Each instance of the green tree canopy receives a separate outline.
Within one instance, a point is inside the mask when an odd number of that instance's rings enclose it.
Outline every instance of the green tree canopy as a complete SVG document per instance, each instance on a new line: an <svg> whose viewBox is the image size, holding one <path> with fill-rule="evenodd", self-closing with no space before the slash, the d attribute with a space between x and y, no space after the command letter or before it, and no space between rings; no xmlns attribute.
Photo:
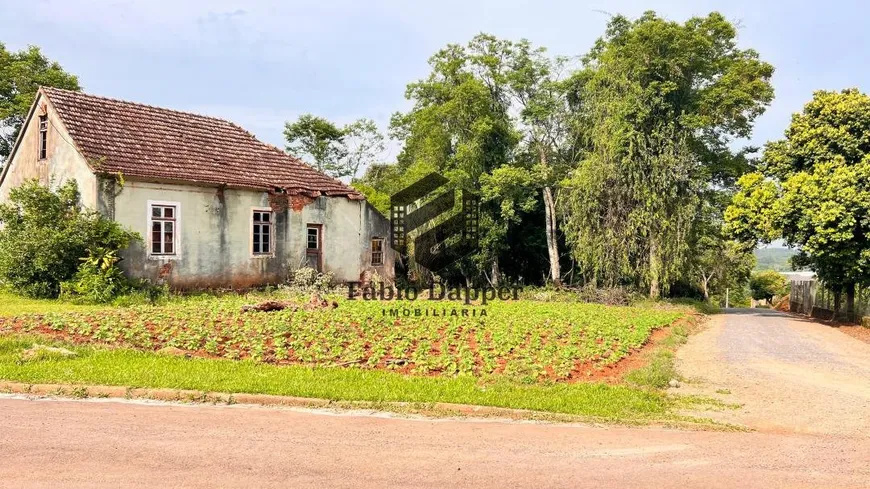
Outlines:
<svg viewBox="0 0 870 489"><path fill-rule="evenodd" d="M653 298L684 274L689 240L702 201L718 201L717 193L727 189L749 166L744 156L730 149L731 142L749 136L755 119L773 99L772 66L760 60L756 51L736 47L736 28L719 13L693 18L683 23L671 22L649 11L635 21L617 15L584 60L585 68L574 76L570 98L589 154L572 173L567 185L570 190L564 202L566 235L587 280L612 285L628 283L648 288Z"/></svg>
<svg viewBox="0 0 870 489"><path fill-rule="evenodd" d="M726 289L733 291L741 290L748 282L752 271L756 264L755 256L739 242L729 239L725 231L720 206L702 201L700 211L697 215L689 241L688 246L692 251L687 258L687 276L689 283L697 284L707 301L712 297L723 297L726 293Z"/></svg>
<svg viewBox="0 0 870 489"><path fill-rule="evenodd" d="M450 179L455 187L473 191L480 190L482 177L503 166L511 164L520 137L514 128L508 112L507 86L503 79L493 76L480 61L482 54L476 46L449 45L432 56L429 61L431 72L428 77L408 85L405 96L415 104L410 111L393 115L391 127L393 136L405 143L398 157L398 167L405 173L421 173L420 169L438 172ZM498 281L498 256L505 251L509 224L499 218L501 204L497 199L484 202L481 211L481 244L479 253L457 265L467 280L479 279L485 274Z"/></svg>
<svg viewBox="0 0 870 489"><path fill-rule="evenodd" d="M361 167L375 162L379 154L384 148L384 138L373 121L368 119L360 119L342 127L338 126L327 119L309 114L303 114L294 122L285 124L284 136L287 142L286 148L292 155L311 159L318 170L336 178L356 176Z"/></svg>
<svg viewBox="0 0 870 489"><path fill-rule="evenodd" d="M44 56L38 47L32 46L17 52L8 52L4 44L0 42L0 168L9 155L38 90L39 86L49 86L71 90L80 90L77 77L64 71L60 65Z"/></svg>
<svg viewBox="0 0 870 489"><path fill-rule="evenodd" d="M750 281L750 287L752 294L752 298L756 300L765 300L769 302L775 297L780 297L788 294L788 282L785 276L775 271L764 271L752 274Z"/></svg>
<svg viewBox="0 0 870 489"><path fill-rule="evenodd" d="M425 165L451 177L458 186L481 191L483 198L481 252L474 259L478 274L485 273L492 280L500 275L500 257L515 259L519 248L514 241L524 240L535 245L522 249L522 253L536 255L526 263L538 263L538 253L549 263L548 279L558 284L561 278L558 244L556 203L559 181L574 161L570 114L565 94L564 71L566 60L548 56L545 49L533 46L528 40L510 41L480 33L465 45L450 45L429 59L433 71L428 78L408 85L406 96L414 102L413 110L393 117L394 136L406 143L398 161L400 166ZM540 219L537 230L526 225L525 219Z"/></svg>
<svg viewBox="0 0 870 489"><path fill-rule="evenodd" d="M788 245L800 248L800 253L792 260L795 265L809 267L837 293L845 291L847 295L847 316L854 316L855 285L870 283L870 160L870 98L855 88L839 92L817 91L801 113L794 115L784 139L771 142L766 145L759 171L745 175L739 182L740 189L726 213L730 232L749 247L759 241L768 242L783 237Z"/></svg>

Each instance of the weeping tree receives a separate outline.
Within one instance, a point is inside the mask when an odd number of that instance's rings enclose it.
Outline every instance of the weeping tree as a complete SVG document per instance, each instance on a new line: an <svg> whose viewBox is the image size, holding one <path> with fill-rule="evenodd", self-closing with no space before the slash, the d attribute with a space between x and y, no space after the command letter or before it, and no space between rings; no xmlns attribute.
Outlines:
<svg viewBox="0 0 870 489"><path fill-rule="evenodd" d="M717 12L680 23L665 20L649 11L635 21L617 15L610 22L604 35L584 59L584 68L572 77L569 97L579 135L588 152L566 181L563 227L572 252L588 282L610 285L629 284L648 289L650 297L657 297L688 270L686 264L693 227L702 202L721 191L727 191L748 168L747 160L730 149L735 138L748 138L755 118L763 112L774 96L769 80L774 69L753 51L736 48L736 28Z"/></svg>
<svg viewBox="0 0 870 489"><path fill-rule="evenodd" d="M676 280L682 272L692 224L698 208L700 182L692 170L694 162L684 137L677 136L673 124L663 121L652 134L638 133L625 128L615 129L610 135L628 134L625 141L621 136L600 139L592 154L582 162L569 180L569 191L563 207L566 214L564 226L575 256L588 280L606 286L629 285L640 288L648 287L650 297L658 297L662 286ZM604 119L597 130L608 130L609 125Z"/></svg>

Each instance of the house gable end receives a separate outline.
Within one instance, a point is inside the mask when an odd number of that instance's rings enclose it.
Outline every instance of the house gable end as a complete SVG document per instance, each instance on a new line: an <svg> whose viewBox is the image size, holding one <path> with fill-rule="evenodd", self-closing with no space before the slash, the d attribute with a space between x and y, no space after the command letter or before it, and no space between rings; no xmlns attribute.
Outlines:
<svg viewBox="0 0 870 489"><path fill-rule="evenodd" d="M74 142L61 117L48 95L40 88L30 109L14 146L0 174L0 201L6 200L11 190L28 180L35 179L44 185L49 185L54 188L71 179L76 180L80 191L82 204L95 210L97 204L97 178L91 166ZM45 158L41 158L39 136L39 115L46 115L47 130Z"/></svg>

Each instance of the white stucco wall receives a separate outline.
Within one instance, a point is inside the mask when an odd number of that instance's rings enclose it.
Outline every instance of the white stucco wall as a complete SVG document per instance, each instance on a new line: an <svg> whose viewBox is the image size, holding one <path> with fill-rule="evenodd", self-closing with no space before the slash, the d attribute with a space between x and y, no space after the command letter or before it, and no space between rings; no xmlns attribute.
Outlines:
<svg viewBox="0 0 870 489"><path fill-rule="evenodd" d="M177 256L172 258L147 256L147 244L137 244L125 253L122 264L130 275L155 280L164 278L177 288L243 287L282 282L291 270L304 266L308 224L320 224L322 228L323 270L332 273L338 282L359 281L362 273L370 268L371 253L370 241L373 236L388 238L388 222L381 216L373 216L369 207L364 201L352 201L343 197L325 197L287 208L274 207L274 255L266 257L252 255L252 213L255 208L271 208L268 193L244 189L224 189L167 183L127 181L123 188L115 191L113 216L116 221L141 234L148 243L149 202L171 202L178 206L178 228L179 238ZM392 277L392 257L388 256L384 266L376 269L381 276Z"/></svg>
<svg viewBox="0 0 870 489"><path fill-rule="evenodd" d="M36 108L31 118L22 129L22 135L14 154L4 167L5 175L0 171L0 203L8 199L10 190L30 179L37 179L44 185L51 184L54 189L71 179L76 179L81 196L82 204L93 209L97 207L97 180L83 156L77 151L57 114L48 102L40 95L36 102ZM48 114L47 160L38 160L38 135L39 115L44 113Z"/></svg>

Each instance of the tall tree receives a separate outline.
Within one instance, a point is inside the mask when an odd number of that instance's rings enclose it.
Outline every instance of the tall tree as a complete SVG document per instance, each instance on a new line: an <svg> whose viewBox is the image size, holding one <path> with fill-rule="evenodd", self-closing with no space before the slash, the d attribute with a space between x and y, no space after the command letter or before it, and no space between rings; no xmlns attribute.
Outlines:
<svg viewBox="0 0 870 489"><path fill-rule="evenodd" d="M568 59L561 57L554 58L547 56L545 47L535 47L527 40L512 42L498 39L488 34L479 34L468 44L472 58L482 78L491 86L502 86L501 95L509 113L518 113L516 125L525 147L525 154L531 156L533 163L525 174L514 173L527 188L531 186L537 187L541 193L544 210L544 226L550 269L549 278L557 286L561 284L560 252L558 246L558 218L556 206L559 189L558 184L576 161L578 145L572 144L571 120L566 93L568 85L565 80Z"/></svg>
<svg viewBox="0 0 870 489"><path fill-rule="evenodd" d="M405 143L397 160L401 169L423 168L439 172L448 177L457 187L475 191L481 187L481 177L500 167L510 164L519 139L510 119L505 93L506 87L502 80L483 77L466 46L449 45L431 57L429 63L432 71L428 77L408 85L405 96L415 103L410 111L394 115L391 124L393 136ZM508 222L500 218L500 202L487 200L481 208L481 246L479 251L461 271L467 280L485 275L497 281L499 270L499 254L505 250Z"/></svg>
<svg viewBox="0 0 870 489"><path fill-rule="evenodd" d="M64 71L60 65L44 56L38 47L34 46L15 52L7 51L4 44L0 42L0 168L9 155L35 97L37 91L40 86L48 86L72 90L81 90L77 77Z"/></svg>
<svg viewBox="0 0 870 489"><path fill-rule="evenodd" d="M373 120L362 118L344 126L342 130L344 134L343 141L346 153L345 165L350 176L356 177L361 168L375 163L385 148L384 137Z"/></svg>
<svg viewBox="0 0 870 489"><path fill-rule="evenodd" d="M347 170L342 164L342 160L347 155L342 143L344 133L338 126L324 118L308 114L302 114L294 123L286 122L284 133L287 142L286 150L294 155L311 159L318 170L334 177L346 176Z"/></svg>
<svg viewBox="0 0 870 489"><path fill-rule="evenodd" d="M572 174L568 184L570 190L564 206L566 235L587 279L608 284L630 283L646 287L651 297L656 297L684 272L689 240L700 204L711 192L728 187L747 169L746 159L729 150L732 140L749 136L755 118L763 112L774 95L770 83L773 67L760 60L756 51L736 48L736 28L717 12L681 23L664 20L649 11L634 22L617 15L584 60L585 68L574 76L570 99L590 153Z"/></svg>
<svg viewBox="0 0 870 489"><path fill-rule="evenodd" d="M576 147L567 144L569 115L562 76L565 59L547 57L544 49L535 47L525 40L514 42L500 39L487 34L478 34L466 46L450 45L429 60L434 70L429 79L409 85L407 95L415 101L415 108L407 114L394 119L398 137L405 140L405 149L399 160L429 161L440 169L461 169L475 188L483 189L485 207L482 220L487 233L482 240L483 253L479 255L478 265L491 264L488 277L499 277L498 255L509 250L509 229L520 225L520 216L532 216L535 200L528 195L529 189L539 193L543 206L543 229L549 265L549 279L558 285L561 280L558 244L556 202L559 181L572 160L568 149Z"/></svg>
<svg viewBox="0 0 870 489"><path fill-rule="evenodd" d="M870 172L870 97L853 88L839 92L817 91L801 113L794 115L784 139L770 142L766 145L759 171L745 175L739 182L740 190L726 214L731 233L751 248L758 241L767 242L782 237L790 245L799 247L800 252L794 259L797 265L810 267L835 293L837 314L840 308L840 293L846 293L846 317L854 319L855 285L870 284Z"/></svg>
<svg viewBox="0 0 870 489"><path fill-rule="evenodd" d="M285 124L284 136L287 142L286 148L289 153L311 159L318 170L336 178L355 177L362 166L375 162L378 156L384 149L384 138L373 121L369 119L360 119L341 127L324 118L304 113L294 122Z"/></svg>

